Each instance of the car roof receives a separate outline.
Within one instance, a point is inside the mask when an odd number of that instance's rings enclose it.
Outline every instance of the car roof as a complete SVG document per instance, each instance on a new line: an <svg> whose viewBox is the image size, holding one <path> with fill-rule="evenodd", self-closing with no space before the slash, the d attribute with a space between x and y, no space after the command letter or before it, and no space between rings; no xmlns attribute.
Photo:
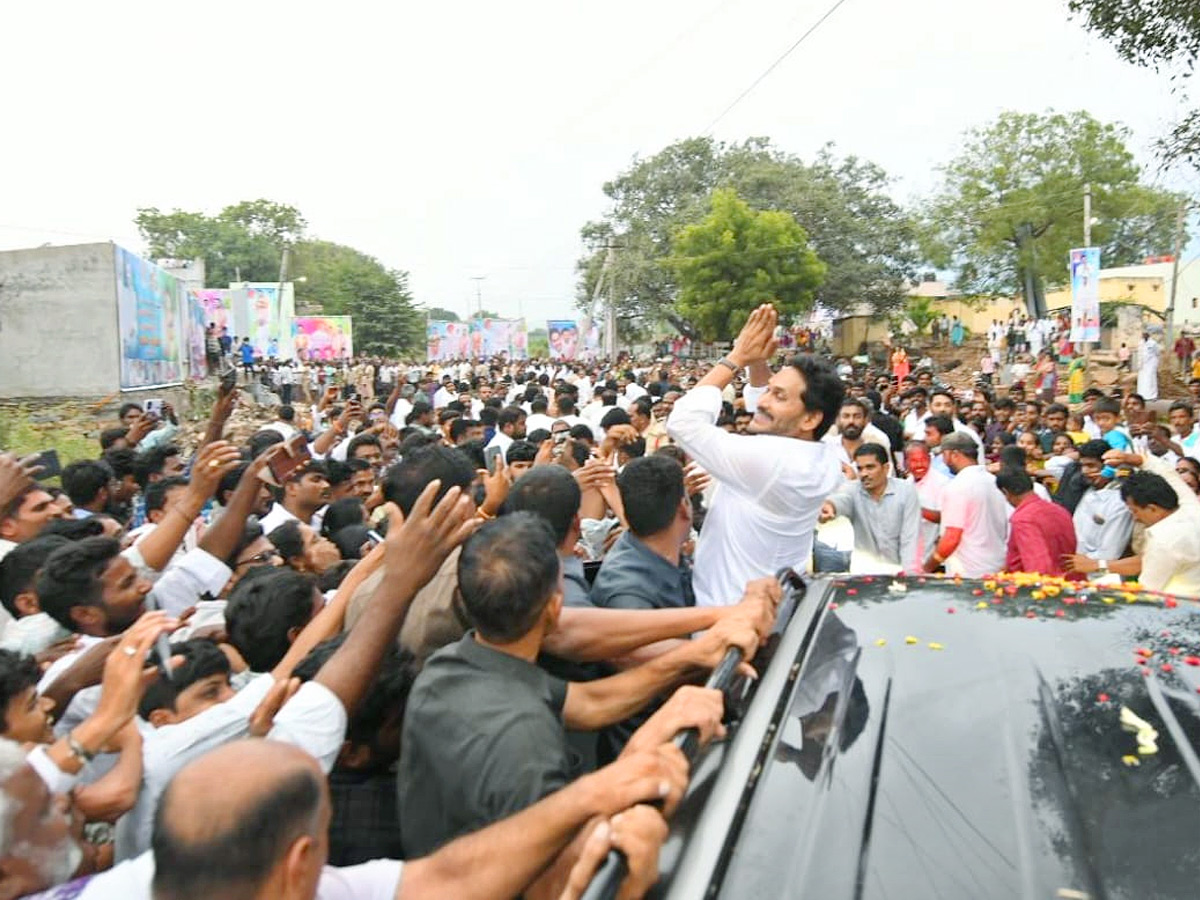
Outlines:
<svg viewBox="0 0 1200 900"><path fill-rule="evenodd" d="M657 896L877 898L916 897L1195 897L1200 869L1200 847L1192 832L1200 817L1200 633L1197 604L1137 591L1069 587L1058 579L865 578L818 582L791 623L732 743L713 749L697 768L695 796L689 796L664 859L665 876ZM1157 730L1157 753L1139 754L1137 734L1121 727L1123 707Z"/></svg>

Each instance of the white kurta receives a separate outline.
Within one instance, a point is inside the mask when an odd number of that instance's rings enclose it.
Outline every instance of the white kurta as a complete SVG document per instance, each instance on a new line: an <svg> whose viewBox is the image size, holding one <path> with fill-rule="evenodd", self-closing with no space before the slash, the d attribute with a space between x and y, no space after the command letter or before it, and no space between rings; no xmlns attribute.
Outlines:
<svg viewBox="0 0 1200 900"><path fill-rule="evenodd" d="M1158 372L1161 348L1152 337L1141 342L1139 346L1139 366L1137 382L1137 392L1147 401L1156 400L1158 396Z"/></svg>

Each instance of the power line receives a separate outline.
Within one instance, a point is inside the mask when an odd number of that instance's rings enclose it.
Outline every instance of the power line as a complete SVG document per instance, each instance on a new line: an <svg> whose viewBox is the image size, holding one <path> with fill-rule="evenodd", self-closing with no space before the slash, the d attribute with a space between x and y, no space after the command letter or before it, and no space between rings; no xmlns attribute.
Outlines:
<svg viewBox="0 0 1200 900"><path fill-rule="evenodd" d="M705 135L710 135L715 127L747 96L783 62L812 34L844 4L847 0L837 0L834 4L780 56L743 91L737 97L730 105L716 117L704 132Z"/></svg>

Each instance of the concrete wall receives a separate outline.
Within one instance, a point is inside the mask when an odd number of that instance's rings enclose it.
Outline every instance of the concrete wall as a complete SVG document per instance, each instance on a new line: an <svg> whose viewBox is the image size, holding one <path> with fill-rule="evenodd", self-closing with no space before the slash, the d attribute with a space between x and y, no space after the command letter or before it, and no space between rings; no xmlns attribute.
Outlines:
<svg viewBox="0 0 1200 900"><path fill-rule="evenodd" d="M93 244L0 252L0 397L87 396L104 395L119 390L119 350L114 258L112 243Z"/></svg>

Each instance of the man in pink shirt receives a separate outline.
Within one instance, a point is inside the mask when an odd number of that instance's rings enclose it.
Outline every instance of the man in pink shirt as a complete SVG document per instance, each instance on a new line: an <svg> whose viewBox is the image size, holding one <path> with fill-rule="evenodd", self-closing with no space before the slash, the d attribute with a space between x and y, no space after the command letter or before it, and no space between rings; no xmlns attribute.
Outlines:
<svg viewBox="0 0 1200 900"><path fill-rule="evenodd" d="M1019 469L1006 468L996 478L996 484L1014 510L1011 517L1005 569L1010 572L1033 572L1050 575L1066 574L1061 561L1065 555L1072 553L1077 541L1072 518L1065 508L1037 497L1033 492L1033 481L1027 473Z"/></svg>

